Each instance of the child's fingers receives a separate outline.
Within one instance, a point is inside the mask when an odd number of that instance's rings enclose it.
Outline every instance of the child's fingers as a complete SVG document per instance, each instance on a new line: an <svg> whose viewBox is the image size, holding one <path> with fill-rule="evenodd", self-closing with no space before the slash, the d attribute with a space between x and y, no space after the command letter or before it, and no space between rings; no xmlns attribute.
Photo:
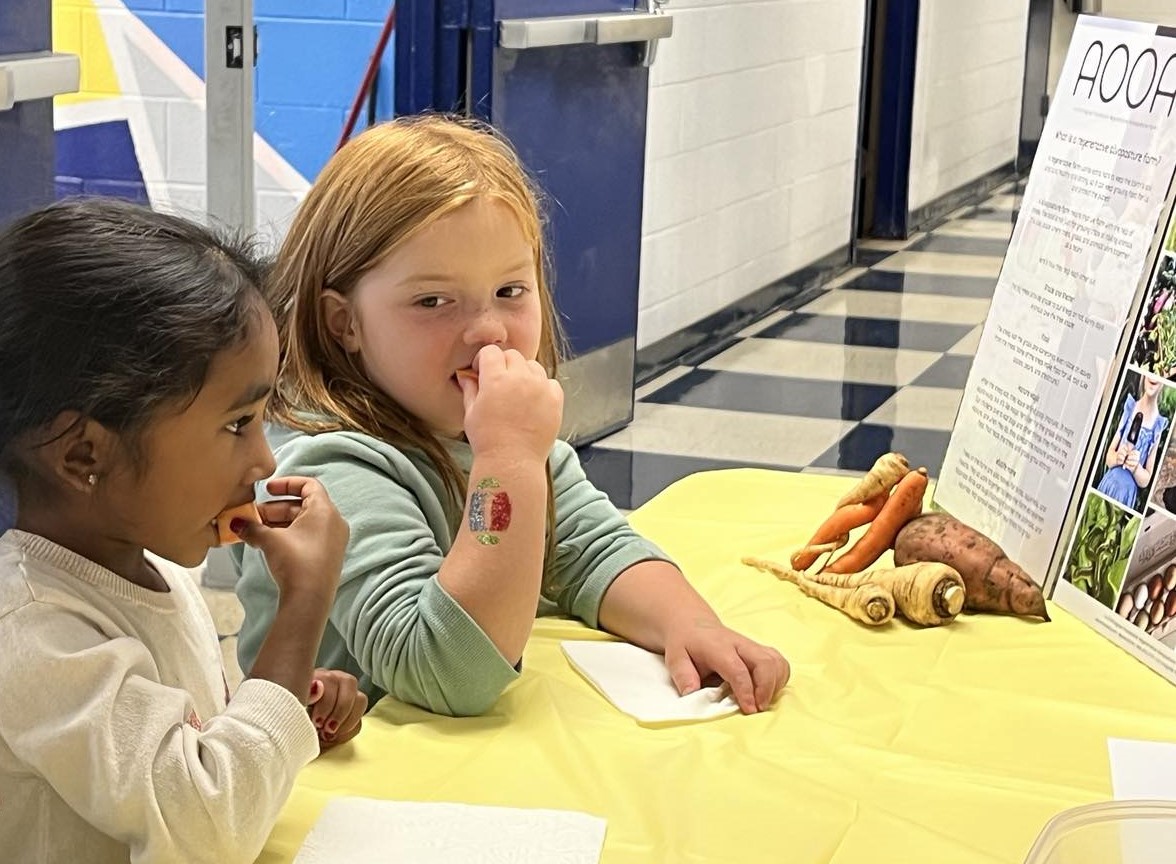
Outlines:
<svg viewBox="0 0 1176 864"><path fill-rule="evenodd" d="M367 708L367 695L359 691L350 711L335 733L322 735L322 741L325 749L345 742L355 737L361 729L363 716Z"/></svg>
<svg viewBox="0 0 1176 864"><path fill-rule="evenodd" d="M287 476L269 479L266 484L267 491L273 496L282 497L296 497L305 500L325 494L325 489L319 481L313 478L300 476Z"/></svg>
<svg viewBox="0 0 1176 864"><path fill-rule="evenodd" d="M472 362L471 368L478 373L479 383L485 378L501 372L506 368L505 353L501 347L497 345L488 344L479 349Z"/></svg>
<svg viewBox="0 0 1176 864"><path fill-rule="evenodd" d="M715 658L714 671L718 674L730 685L732 694L744 714L752 714L758 712L755 690L755 683L751 672L743 659L733 647Z"/></svg>
<svg viewBox="0 0 1176 864"><path fill-rule="evenodd" d="M230 530L249 546L259 549L264 553L268 547L275 530L264 524L251 522L239 517L233 519L230 525Z"/></svg>
<svg viewBox="0 0 1176 864"><path fill-rule="evenodd" d="M786 683L790 674L790 668L786 660L775 649L751 643L736 646L736 650L744 661L751 673L756 705L759 711L767 710L771 705L776 695Z"/></svg>
<svg viewBox="0 0 1176 864"><path fill-rule="evenodd" d="M340 721L334 734L336 743L347 740L355 735L358 731L368 705L367 695L362 692L357 692L356 697L353 701L349 711Z"/></svg>
<svg viewBox="0 0 1176 864"><path fill-rule="evenodd" d="M257 506L264 523L272 527L284 527L290 524L302 510L302 500L286 500L276 500L259 503Z"/></svg>
<svg viewBox="0 0 1176 864"><path fill-rule="evenodd" d="M336 734L346 721L356 700L358 693L356 678L349 675L340 679L336 693L335 706L325 719L322 728L328 734L332 735Z"/></svg>
<svg viewBox="0 0 1176 864"><path fill-rule="evenodd" d="M457 375L457 380L462 391L464 411L468 412L473 404L478 394L479 390L478 378L474 376Z"/></svg>
<svg viewBox="0 0 1176 864"><path fill-rule="evenodd" d="M700 688L700 675L691 657L683 647L668 649L665 655L665 662L672 681L680 695L687 695L696 691Z"/></svg>
<svg viewBox="0 0 1176 864"><path fill-rule="evenodd" d="M323 679L324 693L320 699L310 706L310 716L316 728L325 731L327 720L335 710L338 699L339 690L338 681L333 677Z"/></svg>

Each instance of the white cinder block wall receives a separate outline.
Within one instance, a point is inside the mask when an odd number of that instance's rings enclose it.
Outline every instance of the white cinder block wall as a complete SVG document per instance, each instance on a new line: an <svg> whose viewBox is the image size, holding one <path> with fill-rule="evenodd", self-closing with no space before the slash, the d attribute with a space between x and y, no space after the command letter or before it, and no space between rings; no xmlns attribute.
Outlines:
<svg viewBox="0 0 1176 864"><path fill-rule="evenodd" d="M850 243L859 111L865 0L674 0L665 8L675 17L673 38L662 41L651 72L638 331L639 349L677 331Z"/></svg>
<svg viewBox="0 0 1176 864"><path fill-rule="evenodd" d="M1171 25L1176 25L1176 5L1170 0L1101 0L1101 15L1107 17L1113 17L1146 22Z"/></svg>
<svg viewBox="0 0 1176 864"><path fill-rule="evenodd" d="M913 211L1013 160L1017 153L1029 0L987 0L977 3L963 3L956 0L936 0L920 4L913 108L908 205Z"/></svg>

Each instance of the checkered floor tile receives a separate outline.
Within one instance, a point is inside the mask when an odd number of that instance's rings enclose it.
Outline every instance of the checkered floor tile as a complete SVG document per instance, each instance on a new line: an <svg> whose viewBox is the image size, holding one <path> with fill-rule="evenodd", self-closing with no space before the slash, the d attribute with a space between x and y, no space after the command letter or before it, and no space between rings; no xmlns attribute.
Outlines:
<svg viewBox="0 0 1176 864"><path fill-rule="evenodd" d="M636 508L678 479L701 470L746 466L829 472L865 472L882 452L899 449L937 476L1020 202L1015 184L1000 190L980 205L963 208L938 227L902 242L866 243L857 262L863 266L797 310L772 312L734 337L701 352L638 390L634 420L624 429L580 450L587 475L623 509Z"/></svg>

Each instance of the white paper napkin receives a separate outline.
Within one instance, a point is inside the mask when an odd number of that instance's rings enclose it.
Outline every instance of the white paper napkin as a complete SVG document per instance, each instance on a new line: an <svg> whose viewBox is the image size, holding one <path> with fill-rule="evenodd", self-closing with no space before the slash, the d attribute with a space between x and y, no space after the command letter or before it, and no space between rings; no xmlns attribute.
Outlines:
<svg viewBox="0 0 1176 864"><path fill-rule="evenodd" d="M1146 741L1130 739L1108 738L1108 747L1113 793L1115 800L1165 799L1176 800L1176 744L1167 742Z"/></svg>
<svg viewBox="0 0 1176 864"><path fill-rule="evenodd" d="M739 708L726 686L704 688L685 696L679 696L666 667L663 656L624 642L586 641L562 641L561 647L570 664L616 707L643 725L656 726L713 719L738 712Z"/></svg>
<svg viewBox="0 0 1176 864"><path fill-rule="evenodd" d="M330 800L303 845L293 864L599 864L606 828L605 820L586 814L568 811L505 808L445 803L402 802L355 797L343 797Z"/></svg>

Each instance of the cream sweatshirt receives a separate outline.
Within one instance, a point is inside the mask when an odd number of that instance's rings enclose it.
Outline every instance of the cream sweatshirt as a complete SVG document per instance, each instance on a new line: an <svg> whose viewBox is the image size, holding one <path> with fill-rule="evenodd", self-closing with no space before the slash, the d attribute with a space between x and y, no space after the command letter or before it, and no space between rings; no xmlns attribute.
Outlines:
<svg viewBox="0 0 1176 864"><path fill-rule="evenodd" d="M265 680L246 680L229 701L214 624L194 582L184 570L152 557L151 561L171 588L168 592L148 591L39 536L11 529L0 537L0 825L0 858L20 864L166 862L252 862L261 850L298 770L318 754L317 736L304 706L286 689Z"/></svg>

